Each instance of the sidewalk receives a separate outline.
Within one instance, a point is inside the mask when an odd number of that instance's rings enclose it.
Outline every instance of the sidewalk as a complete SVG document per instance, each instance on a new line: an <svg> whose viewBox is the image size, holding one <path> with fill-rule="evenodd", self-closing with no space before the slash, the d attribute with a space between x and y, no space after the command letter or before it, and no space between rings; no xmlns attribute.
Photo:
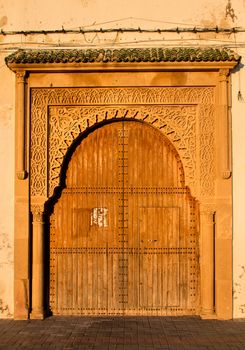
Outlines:
<svg viewBox="0 0 245 350"><path fill-rule="evenodd" d="M245 319L241 320L226 321L208 320L202 320L198 317L68 317L61 317L53 316L42 321L36 320L24 321L4 320L0 320L0 349L6 350L23 349L62 350L151 350L197 350L245 350Z"/></svg>

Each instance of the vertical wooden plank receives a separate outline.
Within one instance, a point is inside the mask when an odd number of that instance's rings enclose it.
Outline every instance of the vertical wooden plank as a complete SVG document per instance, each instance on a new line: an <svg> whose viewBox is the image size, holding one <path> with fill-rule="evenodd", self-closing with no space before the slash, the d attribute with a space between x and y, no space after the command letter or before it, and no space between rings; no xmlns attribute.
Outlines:
<svg viewBox="0 0 245 350"><path fill-rule="evenodd" d="M180 284L179 277L179 256L178 252L179 244L179 212L178 208L165 208L165 217L167 222L168 228L168 246L172 251L169 256L168 263L169 268L168 272L168 303L167 301L168 306L174 306L179 307L179 288Z"/></svg>
<svg viewBox="0 0 245 350"><path fill-rule="evenodd" d="M100 294L97 290L101 289L101 276L100 272L101 264L101 256L100 252L96 250L98 246L100 246L98 227L90 223L90 236L91 242L90 246L93 248L93 252L91 255L91 275L92 287L90 292L92 313L102 307L101 303ZM91 139L90 144L90 159L88 171L88 174L90 174L90 182L94 188L99 182L100 175L97 177L98 172L101 171L100 161L102 161L101 150L98 143L98 134L97 131ZM90 208L90 215L92 215L91 211L95 208L100 207L95 194L93 194L93 197L87 196L89 200L87 207ZM103 175L101 173L101 178Z"/></svg>
<svg viewBox="0 0 245 350"><path fill-rule="evenodd" d="M78 249L79 247L79 233L78 235L79 230L78 223L77 214L76 212L74 216L73 214L72 228L73 238L73 246L76 250L74 253L74 279L75 283L74 290L74 309L73 313L77 315L78 314L80 313L79 306L80 308L81 299L80 295L81 291L81 287L80 280L81 282L80 273L80 266L79 262L80 254ZM75 188L78 182L78 178L79 168L78 159L77 159L74 177L74 181L73 185ZM76 190L73 197L73 211L78 208L78 195Z"/></svg>

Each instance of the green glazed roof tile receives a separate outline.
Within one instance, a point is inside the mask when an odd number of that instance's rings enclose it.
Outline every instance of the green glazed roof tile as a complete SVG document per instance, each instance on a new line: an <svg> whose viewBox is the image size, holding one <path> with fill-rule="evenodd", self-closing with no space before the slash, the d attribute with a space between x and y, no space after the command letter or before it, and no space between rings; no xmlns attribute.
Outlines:
<svg viewBox="0 0 245 350"><path fill-rule="evenodd" d="M220 49L212 48L123 48L121 49L53 49L39 50L25 49L27 50L21 49L6 57L5 60L8 65L12 63L19 64L46 63L72 63L115 62L201 62L238 61L240 60L240 56L230 49L224 48Z"/></svg>

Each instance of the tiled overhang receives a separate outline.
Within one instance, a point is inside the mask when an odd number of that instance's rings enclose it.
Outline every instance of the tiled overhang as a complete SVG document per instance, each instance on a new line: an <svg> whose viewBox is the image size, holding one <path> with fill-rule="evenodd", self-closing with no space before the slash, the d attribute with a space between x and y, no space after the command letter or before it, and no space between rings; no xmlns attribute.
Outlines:
<svg viewBox="0 0 245 350"><path fill-rule="evenodd" d="M124 66L128 63L132 66L139 64L141 66L148 65L152 66L156 65L162 67L179 67L193 67L198 66L215 67L226 66L230 68L234 67L240 60L240 56L230 49L224 48L219 49L215 48L202 48L179 47L175 48L130 48L108 49L47 49L43 50L21 49L6 57L5 62L12 70L21 69L33 70L39 67L46 68L51 68L55 66L55 70L63 67L65 71L70 68L81 67L85 65L89 68L94 69L97 65L105 68L111 66Z"/></svg>

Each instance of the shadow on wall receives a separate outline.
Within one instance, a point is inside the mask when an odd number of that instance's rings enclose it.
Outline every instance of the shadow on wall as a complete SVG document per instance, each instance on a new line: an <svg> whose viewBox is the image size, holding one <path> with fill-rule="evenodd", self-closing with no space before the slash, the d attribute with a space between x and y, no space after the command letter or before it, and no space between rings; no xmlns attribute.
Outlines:
<svg viewBox="0 0 245 350"><path fill-rule="evenodd" d="M241 70L244 68L244 64L240 62L232 71L231 73L234 74L238 73L238 82L239 86L238 84L237 98L239 102L245 103L245 99L244 94L242 91L241 79L240 74Z"/></svg>

